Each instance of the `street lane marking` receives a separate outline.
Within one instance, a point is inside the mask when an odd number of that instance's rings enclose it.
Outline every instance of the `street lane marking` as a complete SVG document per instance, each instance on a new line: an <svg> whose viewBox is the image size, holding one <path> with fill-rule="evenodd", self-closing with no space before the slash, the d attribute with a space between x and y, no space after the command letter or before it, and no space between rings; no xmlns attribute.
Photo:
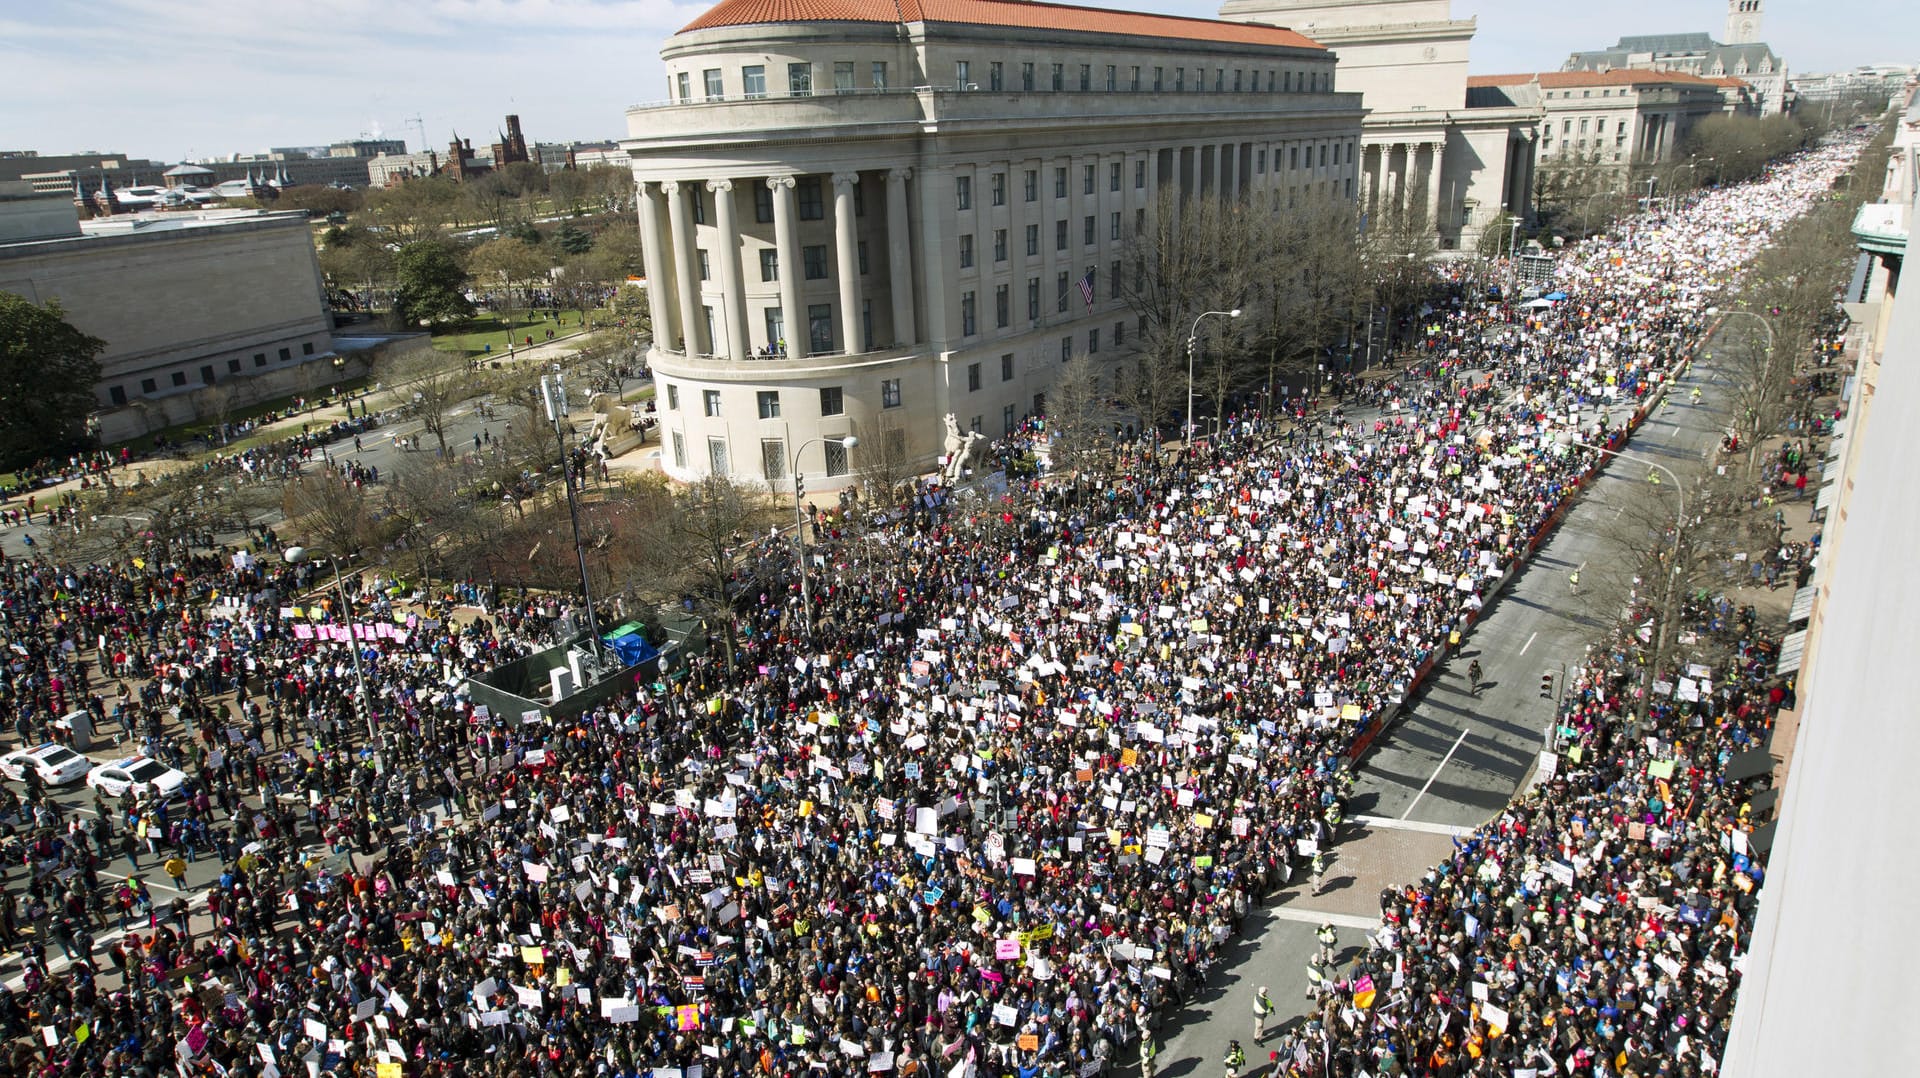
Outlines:
<svg viewBox="0 0 1920 1078"><path fill-rule="evenodd" d="M1324 923L1339 927L1371 932L1377 931L1381 925L1381 919L1327 911L1322 911L1290 905L1275 907L1270 911L1275 919L1316 925Z"/></svg>
<svg viewBox="0 0 1920 1078"><path fill-rule="evenodd" d="M1471 834L1474 829L1470 827L1364 815L1356 815L1353 819L1365 826L1387 830L1398 830L1459 837Z"/></svg>
<svg viewBox="0 0 1920 1078"><path fill-rule="evenodd" d="M1411 816L1413 810L1437 778L1439 773L1443 770L1467 735L1468 731L1463 729L1453 745L1411 803L1400 819L1404 821Z"/></svg>
<svg viewBox="0 0 1920 1078"><path fill-rule="evenodd" d="M1538 635L1537 629L1528 639L1519 652L1520 655L1524 655Z"/></svg>

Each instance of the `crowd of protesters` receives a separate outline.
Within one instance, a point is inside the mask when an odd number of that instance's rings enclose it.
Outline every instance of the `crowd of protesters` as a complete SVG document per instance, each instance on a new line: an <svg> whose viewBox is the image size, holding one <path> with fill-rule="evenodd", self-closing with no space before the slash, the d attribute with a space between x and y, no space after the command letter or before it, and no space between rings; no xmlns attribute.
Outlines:
<svg viewBox="0 0 1920 1078"><path fill-rule="evenodd" d="M991 503L924 486L880 528L821 551L809 608L786 573L747 575L736 645L684 657L604 706L552 721L489 713L459 693L463 678L552 642L560 603L463 588L476 610L411 603L378 580L354 580L353 631L311 567L240 555L74 568L14 561L0 571L8 663L0 674L0 717L27 742L58 732L57 717L83 707L124 743L186 771L192 792L175 800L97 797L91 811L59 811L36 787L0 806L15 834L0 931L17 954L0 999L9 1072L25 1074L359 1074L399 1063L408 1075L846 1074L1089 1075L1138 1060L1162 1014L1195 991L1247 913L1333 841L1354 731L1400 697L1564 504L1593 458L1553 438L1605 439L1687 357L1715 289L1829 182L1855 146L1811 152L1756 184L1572 254L1556 308L1477 303L1438 316L1426 335L1432 377L1407 378L1377 423L1332 422L1287 436L1258 416L1236 418L1213 443L1170 462L1151 448L1122 452L1099 490L1049 484ZM1701 813L1722 814L1735 796L1712 779L1716 756L1760 720L1729 675L1686 717L1662 710L1632 739L1618 729L1620 688L1599 669L1570 723L1583 753L1546 788L1476 837L1451 870L1393 900L1378 976L1497 965L1514 1032L1479 1058L1504 1058L1575 988L1605 1002L1568 1018L1595 1052L1660 1044L1677 1017L1712 1013L1707 982L1661 985L1667 961L1724 963L1742 904L1710 897L1729 877L1699 853ZM1549 899L1517 890L1548 836L1608 905L1562 933ZM1380 1010L1330 1004L1316 1048L1352 1073L1370 1043L1394 1043ZM173 862L217 858L221 874L204 892L162 900L142 880L141 857L174 877ZM1635 1018L1618 1001L1643 974L1655 1015ZM373 736L358 709L354 646L374 701ZM1681 755L1659 787L1625 769ZM1439 1003L1401 1011L1402 1024L1439 1022ZM1485 1030L1485 1011L1460 1018L1460 1043ZM1647 829L1644 849L1615 834Z"/></svg>

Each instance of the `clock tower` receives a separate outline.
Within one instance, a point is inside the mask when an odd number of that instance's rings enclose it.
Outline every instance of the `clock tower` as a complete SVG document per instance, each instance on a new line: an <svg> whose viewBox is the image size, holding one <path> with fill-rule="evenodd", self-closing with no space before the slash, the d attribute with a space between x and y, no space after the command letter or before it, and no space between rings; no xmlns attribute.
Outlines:
<svg viewBox="0 0 1920 1078"><path fill-rule="evenodd" d="M1729 0L1728 12L1724 44L1747 44L1759 41L1762 12L1762 0Z"/></svg>

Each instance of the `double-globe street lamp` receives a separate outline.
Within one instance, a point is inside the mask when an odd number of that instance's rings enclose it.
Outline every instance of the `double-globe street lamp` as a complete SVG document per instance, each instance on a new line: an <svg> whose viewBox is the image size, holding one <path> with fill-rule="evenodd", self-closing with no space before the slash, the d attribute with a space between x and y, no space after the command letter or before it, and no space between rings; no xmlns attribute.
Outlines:
<svg viewBox="0 0 1920 1078"><path fill-rule="evenodd" d="M795 530L805 625L809 643L814 639L814 618L811 603L805 541L805 524L803 502L804 493L803 476L798 466L800 455L813 444L838 444L848 451L860 444L857 436L849 434L841 437L821 436L807 440L794 449L789 472L792 478L795 516Z"/></svg>
<svg viewBox="0 0 1920 1078"><path fill-rule="evenodd" d="M348 640L357 687L359 701L370 741L379 738L372 698L364 675L351 602L345 591L341 571L341 558L337 556L325 557L315 554L305 547L294 546L284 549L283 557L286 562L293 565L325 562L332 566L334 573L334 586L342 607L342 618L347 628Z"/></svg>
<svg viewBox="0 0 1920 1078"><path fill-rule="evenodd" d="M1194 319L1187 342L1188 362L1188 373L1185 416L1186 420L1186 433L1184 448L1190 452L1192 446L1194 431L1195 361L1198 344L1198 327L1201 321L1210 316L1223 316L1229 319L1238 319L1243 310L1237 309L1204 311Z"/></svg>

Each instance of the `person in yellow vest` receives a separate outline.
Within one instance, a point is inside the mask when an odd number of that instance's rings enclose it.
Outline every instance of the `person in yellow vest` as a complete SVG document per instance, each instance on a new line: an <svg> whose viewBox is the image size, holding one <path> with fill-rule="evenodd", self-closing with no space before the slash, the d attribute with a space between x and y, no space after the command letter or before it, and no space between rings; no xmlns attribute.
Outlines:
<svg viewBox="0 0 1920 1078"><path fill-rule="evenodd" d="M1269 996L1267 986L1261 986L1257 991L1253 1004L1254 1030L1253 1038L1257 1044L1263 1040L1266 1024L1276 1008Z"/></svg>
<svg viewBox="0 0 1920 1078"><path fill-rule="evenodd" d="M1246 1064L1246 1054L1237 1040L1232 1040L1223 1061L1225 1069L1225 1078L1239 1078L1240 1069Z"/></svg>

